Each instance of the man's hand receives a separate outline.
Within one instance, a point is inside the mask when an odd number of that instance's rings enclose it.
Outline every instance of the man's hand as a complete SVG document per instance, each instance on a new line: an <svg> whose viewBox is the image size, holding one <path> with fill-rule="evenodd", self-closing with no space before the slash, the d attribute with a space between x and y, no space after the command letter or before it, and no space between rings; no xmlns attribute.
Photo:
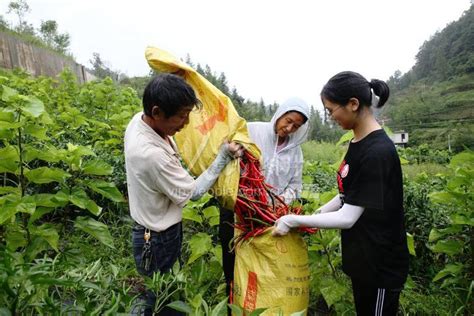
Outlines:
<svg viewBox="0 0 474 316"><path fill-rule="evenodd" d="M235 142L228 143L227 141L225 142L227 149L228 153L233 159L238 158L242 156L243 154L244 148L242 145Z"/></svg>

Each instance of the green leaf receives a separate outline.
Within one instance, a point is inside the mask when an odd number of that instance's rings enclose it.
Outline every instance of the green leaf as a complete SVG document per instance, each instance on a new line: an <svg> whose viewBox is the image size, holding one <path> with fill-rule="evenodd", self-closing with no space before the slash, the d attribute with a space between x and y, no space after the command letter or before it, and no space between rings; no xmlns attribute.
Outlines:
<svg viewBox="0 0 474 316"><path fill-rule="evenodd" d="M212 250L212 242L211 238L208 234L204 233L196 233L198 234L193 235L189 241L189 246L191 251L191 255L189 259L188 260L188 264L189 264L193 262L197 259Z"/></svg>
<svg viewBox="0 0 474 316"><path fill-rule="evenodd" d="M212 309L211 316L217 316L226 315L227 313L227 297L220 302Z"/></svg>
<svg viewBox="0 0 474 316"><path fill-rule="evenodd" d="M57 162L63 159L65 152L64 150L59 150L55 148L52 146L48 146L41 149L38 149L32 146L26 145L25 148L24 157L27 162L31 161L35 159L39 159L48 162Z"/></svg>
<svg viewBox="0 0 474 316"><path fill-rule="evenodd" d="M15 207L3 207L2 211L0 214L0 225L1 225L8 220L17 213L17 211Z"/></svg>
<svg viewBox="0 0 474 316"><path fill-rule="evenodd" d="M210 194L206 193L200 199L196 201L191 201L191 200L187 202L186 207L195 208L201 209L212 197Z"/></svg>
<svg viewBox="0 0 474 316"><path fill-rule="evenodd" d="M303 179L302 177L303 180L302 180L304 184L312 184L313 182L313 177L310 175L303 175Z"/></svg>
<svg viewBox="0 0 474 316"><path fill-rule="evenodd" d="M455 276L459 275L462 271L464 267L462 264L447 264L444 269L437 273L435 277L433 278L433 282L435 282L449 275L454 276Z"/></svg>
<svg viewBox="0 0 474 316"><path fill-rule="evenodd" d="M36 169L28 170L25 174L29 181L34 183L41 184L55 182L63 183L66 179L72 175L61 169L57 168L40 167Z"/></svg>
<svg viewBox="0 0 474 316"><path fill-rule="evenodd" d="M472 216L473 213L471 212L470 216L465 214L455 213L450 216L450 218L453 224L461 225L465 225L474 226L474 216Z"/></svg>
<svg viewBox="0 0 474 316"><path fill-rule="evenodd" d="M428 240L430 242L434 242L439 239L447 235L457 233L461 231L463 229L459 226L453 226L455 225L442 229L433 228L430 232Z"/></svg>
<svg viewBox="0 0 474 316"><path fill-rule="evenodd" d="M400 164L403 165L408 165L409 163L410 162L406 159L402 157L399 157L400 161Z"/></svg>
<svg viewBox="0 0 474 316"><path fill-rule="evenodd" d="M55 195L54 200L60 203L63 203L63 206L69 203L69 197L68 190L63 188L58 192Z"/></svg>
<svg viewBox="0 0 474 316"><path fill-rule="evenodd" d="M37 207L37 208L33 214L30 217L28 222L29 224L33 224L36 220L42 217L42 216L51 212L55 209L54 208L48 207Z"/></svg>
<svg viewBox="0 0 474 316"><path fill-rule="evenodd" d="M209 206L202 211L204 215L204 218L208 219L209 225L211 226L215 226L219 224L219 208L216 206Z"/></svg>
<svg viewBox="0 0 474 316"><path fill-rule="evenodd" d="M23 121L19 122L10 122L0 121L0 129L15 129L19 128L24 125L24 123Z"/></svg>
<svg viewBox="0 0 474 316"><path fill-rule="evenodd" d="M50 138L46 135L47 129L47 128L39 126L36 124L29 124L24 127L24 131L25 133L34 137L41 140L47 140Z"/></svg>
<svg viewBox="0 0 474 316"><path fill-rule="evenodd" d="M211 217L209 220L209 224L211 227L219 225L220 221L220 219L217 215L217 217Z"/></svg>
<svg viewBox="0 0 474 316"><path fill-rule="evenodd" d="M445 253L451 256L462 252L464 246L462 242L458 240L439 240L435 245L431 247L432 252Z"/></svg>
<svg viewBox="0 0 474 316"><path fill-rule="evenodd" d="M433 242L439 239L445 235L443 232L435 228L434 228L430 231L428 241L431 242Z"/></svg>
<svg viewBox="0 0 474 316"><path fill-rule="evenodd" d="M19 155L15 147L11 146L6 146L8 147L0 148L0 172L6 172L15 173L19 166L18 165L20 160Z"/></svg>
<svg viewBox="0 0 474 316"><path fill-rule="evenodd" d="M43 102L35 97L27 97L27 102L20 108L25 112L26 112L35 118L40 116L45 110Z"/></svg>
<svg viewBox="0 0 474 316"><path fill-rule="evenodd" d="M412 234L406 233L407 237L407 244L409 252L411 255L416 256L415 246L414 243L414 238Z"/></svg>
<svg viewBox="0 0 474 316"><path fill-rule="evenodd" d="M67 150L72 153L77 157L88 156L96 156L96 155L93 150L89 147L77 145L71 144L73 143L68 143L67 146Z"/></svg>
<svg viewBox="0 0 474 316"><path fill-rule="evenodd" d="M441 204L452 204L456 205L457 203L457 199L451 193L444 191L440 191L442 192L434 192L428 195L429 199L434 203Z"/></svg>
<svg viewBox="0 0 474 316"><path fill-rule="evenodd" d="M7 248L12 251L16 251L17 249L21 247L25 247L28 243L28 241L26 237L26 231L22 229L10 229L6 232L5 236Z"/></svg>
<svg viewBox="0 0 474 316"><path fill-rule="evenodd" d="M15 121L15 116L13 111L5 110L7 109L0 109L0 122L5 122L14 123Z"/></svg>
<svg viewBox="0 0 474 316"><path fill-rule="evenodd" d="M3 186L1 186L0 189L0 195L9 194L18 195L18 197L21 193L21 191L19 187Z"/></svg>
<svg viewBox="0 0 474 316"><path fill-rule="evenodd" d="M204 218L208 219L212 217L219 216L219 208L216 206L209 206L202 211L204 215Z"/></svg>
<svg viewBox="0 0 474 316"><path fill-rule="evenodd" d="M88 121L93 124L96 125L92 127L92 130L102 130L107 129L107 130L111 129L111 127L110 125L100 121L89 118Z"/></svg>
<svg viewBox="0 0 474 316"><path fill-rule="evenodd" d="M328 306L329 307L342 300L347 295L345 287L343 285L332 278L326 278L322 280L320 290Z"/></svg>
<svg viewBox="0 0 474 316"><path fill-rule="evenodd" d="M50 250L50 246L46 240L40 237L36 236L32 236L31 241L27 246L27 247L24 253L25 253L25 257L26 261L33 261L38 255L40 253L44 251Z"/></svg>
<svg viewBox="0 0 474 316"><path fill-rule="evenodd" d="M244 310L239 306L235 304L229 304L229 306L232 312L232 315L237 316L243 316L244 314Z"/></svg>
<svg viewBox="0 0 474 316"><path fill-rule="evenodd" d="M85 174L94 175L109 175L113 173L113 167L104 161L100 160L92 160L94 161L89 161L84 163L81 168L82 170Z"/></svg>
<svg viewBox="0 0 474 316"><path fill-rule="evenodd" d="M37 206L33 203L26 203L18 201L14 201L14 202L7 201L2 207L2 209L0 213L0 224L2 224L8 220L13 216L18 213L24 213L33 214Z"/></svg>
<svg viewBox="0 0 474 316"><path fill-rule="evenodd" d="M303 190L301 194L301 197L307 200L312 201L313 201L319 198L319 193L312 191L307 190Z"/></svg>
<svg viewBox="0 0 474 316"><path fill-rule="evenodd" d="M474 153L471 151L466 151L458 154L453 157L450 162L450 166L454 168L457 167L470 166L474 166Z"/></svg>
<svg viewBox="0 0 474 316"><path fill-rule="evenodd" d="M56 230L52 224L47 223L30 229L31 233L35 236L40 237L47 241L50 246L57 252L59 251L58 248L59 235L57 230Z"/></svg>
<svg viewBox="0 0 474 316"><path fill-rule="evenodd" d="M347 142L351 140L354 136L353 132L354 131L350 130L340 137L339 141L336 144L336 146L338 146Z"/></svg>
<svg viewBox="0 0 474 316"><path fill-rule="evenodd" d="M2 93L1 99L6 102L7 102L11 99L10 98L15 96L18 95L18 92L15 90L4 85L2 85L3 90Z"/></svg>
<svg viewBox="0 0 474 316"><path fill-rule="evenodd" d="M197 209L189 207L186 206L183 210L182 213L182 218L184 219L193 221L202 224L203 220L199 213Z"/></svg>
<svg viewBox="0 0 474 316"><path fill-rule="evenodd" d="M167 306L181 312L188 314L192 314L193 312L192 308L188 305L185 303L181 301L174 301L168 304L167 305Z"/></svg>
<svg viewBox="0 0 474 316"><path fill-rule="evenodd" d="M89 188L107 198L115 202L124 202L124 199L121 193L116 187L114 183L98 180L96 181L86 181L85 183Z"/></svg>
<svg viewBox="0 0 474 316"><path fill-rule="evenodd" d="M100 214L102 208L97 205L92 199L90 199L85 191L81 189L74 189L72 193L69 197L70 202L79 207L83 209L86 209L96 216Z"/></svg>
<svg viewBox="0 0 474 316"><path fill-rule="evenodd" d="M250 312L249 316L258 316L264 313L267 309L268 308L256 308L256 309Z"/></svg>
<svg viewBox="0 0 474 316"><path fill-rule="evenodd" d="M113 239L106 225L91 218L87 217L78 217L75 222L74 226L79 229L89 234L98 240L103 244L113 249L116 249L113 243Z"/></svg>
<svg viewBox="0 0 474 316"><path fill-rule="evenodd" d="M66 204L60 202L55 199L56 195L55 194L39 193L41 194L36 194L25 196L23 199L24 202L33 203L37 206L49 207L53 208L63 206Z"/></svg>

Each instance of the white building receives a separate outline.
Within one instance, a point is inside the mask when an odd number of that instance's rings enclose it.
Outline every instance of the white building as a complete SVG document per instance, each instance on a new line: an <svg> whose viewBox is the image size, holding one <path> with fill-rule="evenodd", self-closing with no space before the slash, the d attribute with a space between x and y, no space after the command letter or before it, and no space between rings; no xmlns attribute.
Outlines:
<svg viewBox="0 0 474 316"><path fill-rule="evenodd" d="M390 137L396 146L397 145L404 146L408 143L409 137L408 138L408 133L403 131L399 131L401 132L394 132Z"/></svg>

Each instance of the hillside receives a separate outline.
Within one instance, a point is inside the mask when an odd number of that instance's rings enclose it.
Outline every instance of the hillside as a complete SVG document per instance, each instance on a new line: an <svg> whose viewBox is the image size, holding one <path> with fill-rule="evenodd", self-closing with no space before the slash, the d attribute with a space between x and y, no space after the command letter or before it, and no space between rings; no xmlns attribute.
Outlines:
<svg viewBox="0 0 474 316"><path fill-rule="evenodd" d="M409 132L410 138L410 145L417 145L428 142L432 148L460 151L464 148L474 148L474 5L458 20L448 25L421 46L416 58L416 63L411 70L403 75L397 72L388 81L393 95L380 115L386 124L395 131L402 130Z"/></svg>

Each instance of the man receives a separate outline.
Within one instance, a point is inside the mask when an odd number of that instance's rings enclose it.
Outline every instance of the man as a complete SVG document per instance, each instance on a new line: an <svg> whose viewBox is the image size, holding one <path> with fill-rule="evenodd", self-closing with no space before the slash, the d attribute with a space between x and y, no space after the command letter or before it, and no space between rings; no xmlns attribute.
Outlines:
<svg viewBox="0 0 474 316"><path fill-rule="evenodd" d="M125 132L125 159L130 213L135 222L132 235L133 251L138 272L147 276L152 276L154 272L167 273L180 256L182 240L182 209L188 200L196 200L209 190L223 169L231 159L241 155L242 147L235 143L226 143L222 145L216 158L209 168L195 180L187 172L182 166L172 136L184 127L189 121L189 113L200 103L191 87L181 77L170 74L161 74L152 79L145 89L143 97L143 112L137 113L132 119ZM147 291L145 315L153 313L156 297L152 292ZM161 310L160 315L174 315L178 312L168 308Z"/></svg>

